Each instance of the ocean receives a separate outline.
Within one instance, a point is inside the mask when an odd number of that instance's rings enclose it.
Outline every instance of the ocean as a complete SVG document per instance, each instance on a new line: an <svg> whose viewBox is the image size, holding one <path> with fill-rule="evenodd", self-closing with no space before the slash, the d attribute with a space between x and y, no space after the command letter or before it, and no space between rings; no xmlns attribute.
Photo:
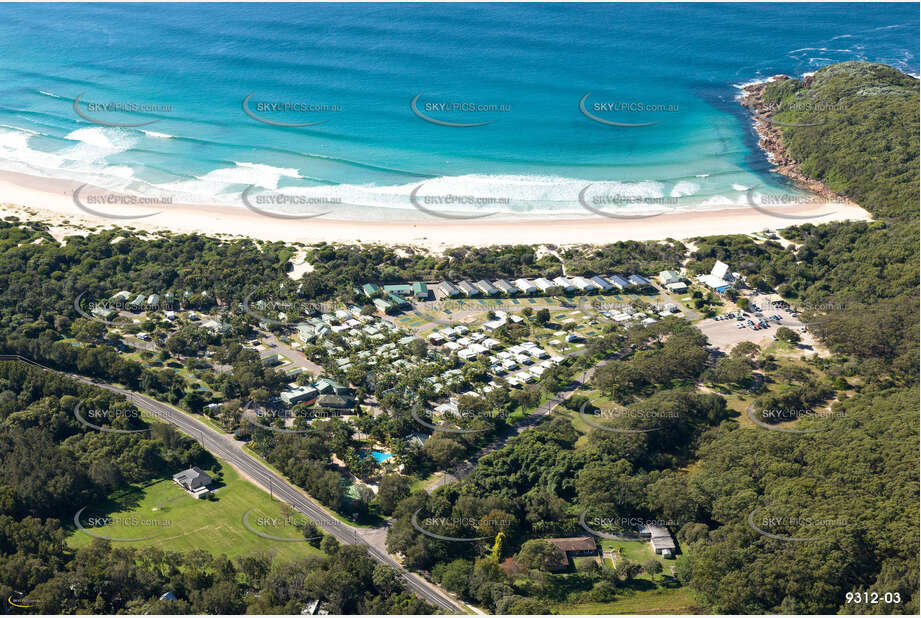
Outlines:
<svg viewBox="0 0 921 618"><path fill-rule="evenodd" d="M744 205L750 190L796 192L770 169L745 111L736 102L740 86L781 72L796 77L842 60L875 60L918 75L919 21L917 4L630 4L54 4L0 5L0 170L78 181L138 195L168 195L180 203L256 205L265 211L326 213L343 218L429 218L444 215L526 217L589 215L588 208L630 215L654 211L708 209Z"/></svg>

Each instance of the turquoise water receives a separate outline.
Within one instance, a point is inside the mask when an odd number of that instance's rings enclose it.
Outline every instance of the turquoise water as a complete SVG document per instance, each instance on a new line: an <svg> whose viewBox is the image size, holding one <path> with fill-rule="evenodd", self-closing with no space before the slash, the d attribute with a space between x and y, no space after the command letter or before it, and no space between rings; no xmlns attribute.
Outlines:
<svg viewBox="0 0 921 618"><path fill-rule="evenodd" d="M798 76L834 62L856 59L884 62L918 74L918 12L916 4L632 4L224 5L30 5L0 5L0 169L75 180L138 193L167 193L177 201L242 205L241 192L249 186L334 206L321 208L343 217L426 216L413 209L408 195L423 182L422 194L451 194L490 199L491 204L464 203L451 208L500 210L519 216L584 212L576 196L590 182L624 198L610 208L643 211L642 200L657 200L656 208L711 208L743 203L748 187L779 186L757 144L749 120L735 101L739 85L780 73ZM578 106L585 96L586 110L605 121L644 126L615 126L590 119ZM440 104L474 105L473 111L439 109ZM100 107L105 103L146 107L141 111ZM422 120L409 105L416 96L416 110L437 122ZM272 110L271 103L290 105L289 111ZM487 124L459 128L438 123Z"/></svg>
<svg viewBox="0 0 921 618"><path fill-rule="evenodd" d="M389 453L385 453L377 451L372 451L372 455L375 460L379 463L381 463L393 457L393 455Z"/></svg>

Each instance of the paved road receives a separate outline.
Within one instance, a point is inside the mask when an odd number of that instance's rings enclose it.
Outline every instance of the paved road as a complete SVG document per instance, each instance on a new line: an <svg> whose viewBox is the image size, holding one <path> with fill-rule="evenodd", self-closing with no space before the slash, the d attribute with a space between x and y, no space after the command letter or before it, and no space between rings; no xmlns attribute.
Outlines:
<svg viewBox="0 0 921 618"><path fill-rule="evenodd" d="M329 515L305 494L266 466L243 451L240 443L229 436L218 431L177 409L148 397L117 386L96 382L82 376L65 374L74 379L121 394L138 407L176 426L179 430L200 441L207 450L240 470L254 482L305 515L321 528L344 543L364 545L372 558L397 570L401 575L407 588L422 598L443 610L465 613L465 608L449 594L407 570L376 543L370 541L381 538L371 529L366 540L359 529L349 525ZM21 360L48 370L53 370L23 358L0 356L0 360Z"/></svg>
<svg viewBox="0 0 921 618"><path fill-rule="evenodd" d="M124 395L137 406L175 425L183 432L200 440L209 451L245 473L249 478L271 492L274 496L289 504L308 517L321 528L344 543L364 545L372 558L399 571L409 589L422 598L442 609L453 611L463 611L457 602L449 595L416 575L409 572L380 547L372 544L360 534L360 530L331 516L302 492L266 466L245 453L236 440L211 428L207 425L169 406L145 396L121 388L108 385L99 385Z"/></svg>
<svg viewBox="0 0 921 618"><path fill-rule="evenodd" d="M324 372L323 367L307 359L303 352L295 349L281 341L272 332L265 332L265 341L269 344L273 344L272 347L266 346L266 350L260 353L261 358L276 353L287 357L294 366L302 368L315 377L321 376ZM291 369L292 367L286 366L285 369Z"/></svg>

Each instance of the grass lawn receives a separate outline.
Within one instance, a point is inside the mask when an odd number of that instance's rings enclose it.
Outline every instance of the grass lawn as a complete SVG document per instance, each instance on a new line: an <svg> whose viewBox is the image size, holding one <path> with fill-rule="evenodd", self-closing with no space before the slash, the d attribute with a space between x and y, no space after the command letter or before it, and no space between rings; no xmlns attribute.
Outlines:
<svg viewBox="0 0 921 618"><path fill-rule="evenodd" d="M601 561L598 557L594 556L578 556L572 558L574 568L578 571L582 571L588 568L593 564L597 564Z"/></svg>
<svg viewBox="0 0 921 618"><path fill-rule="evenodd" d="M267 535L284 538L298 539L303 537L297 525L306 519L299 513L283 510L284 505L238 475L234 469L226 465L222 468L223 484L216 492L217 501L194 499L169 479L159 480L144 486L131 486L112 495L109 504L88 508L81 516L81 524L96 534L119 538L144 540L113 542L115 546L154 546L164 550L185 552L201 548L215 555L225 554L230 557L265 551L285 559L322 554L305 541L283 541L264 538L247 529L243 522L244 515L249 512L247 520L250 527ZM91 536L75 528L67 540L69 547L78 548L92 542ZM109 517L108 524L92 526L92 518Z"/></svg>
<svg viewBox="0 0 921 618"><path fill-rule="evenodd" d="M670 567L675 564L673 560L665 560L655 554L651 547L650 543L646 541L622 541L611 539L601 539L600 544L605 551L613 549L615 554L618 558L623 556L632 561L637 563L642 564L650 559L656 559L663 565L663 572L670 573ZM639 578L648 577L644 574L640 574Z"/></svg>
<svg viewBox="0 0 921 618"><path fill-rule="evenodd" d="M565 614L692 614L703 613L703 609L698 606L686 588L671 588L658 587L648 590L632 590L619 588L617 600L610 602L574 604L561 604L555 608L558 613Z"/></svg>

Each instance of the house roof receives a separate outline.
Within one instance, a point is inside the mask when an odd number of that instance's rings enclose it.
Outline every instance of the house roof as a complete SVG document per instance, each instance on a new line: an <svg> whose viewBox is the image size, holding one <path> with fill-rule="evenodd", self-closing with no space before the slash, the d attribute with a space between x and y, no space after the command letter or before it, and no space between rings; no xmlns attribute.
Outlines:
<svg viewBox="0 0 921 618"><path fill-rule="evenodd" d="M192 467L173 476L173 480L182 484L189 484L193 481L197 480L205 485L209 484L212 480L210 476L197 467Z"/></svg>
<svg viewBox="0 0 921 618"><path fill-rule="evenodd" d="M351 397L327 394L319 396L316 402L318 406L334 407L339 408L350 408L354 403L354 399Z"/></svg>
<svg viewBox="0 0 921 618"><path fill-rule="evenodd" d="M562 551L566 552L587 551L596 551L597 549L594 539L587 536L581 537L551 538L545 539Z"/></svg>
<svg viewBox="0 0 921 618"><path fill-rule="evenodd" d="M399 293L408 294L412 292L412 286L409 284L388 284L383 286L383 289L387 292L392 292Z"/></svg>
<svg viewBox="0 0 921 618"><path fill-rule="evenodd" d="M590 280L603 289L606 290L610 289L614 287L611 283L602 277L598 275L590 277Z"/></svg>
<svg viewBox="0 0 921 618"><path fill-rule="evenodd" d="M644 276L633 274L628 277L629 281L635 284L640 285L649 285L650 283Z"/></svg>
<svg viewBox="0 0 921 618"><path fill-rule="evenodd" d="M666 527L653 525L642 525L639 530L642 535L649 537L652 545L655 550L666 549L674 550L676 546L670 532Z"/></svg>
<svg viewBox="0 0 921 618"><path fill-rule="evenodd" d="M449 295L455 295L459 293L459 290L451 282L445 281L438 285L439 289L443 292Z"/></svg>
<svg viewBox="0 0 921 618"><path fill-rule="evenodd" d="M731 286L730 282L710 274L698 276L700 281L710 287L719 291L727 289Z"/></svg>

